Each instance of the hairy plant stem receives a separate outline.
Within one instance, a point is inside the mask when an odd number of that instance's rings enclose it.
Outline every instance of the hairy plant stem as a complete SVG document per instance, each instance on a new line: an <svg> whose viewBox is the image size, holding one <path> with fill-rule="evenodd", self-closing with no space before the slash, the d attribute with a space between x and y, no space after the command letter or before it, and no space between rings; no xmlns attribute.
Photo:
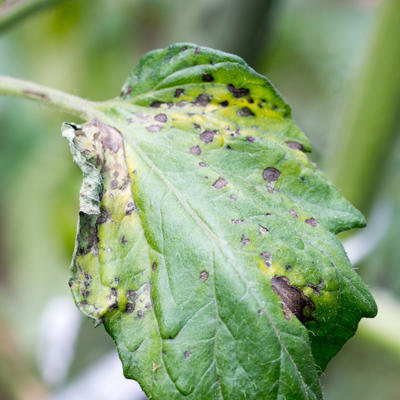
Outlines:
<svg viewBox="0 0 400 400"><path fill-rule="evenodd" d="M4 3L0 5L0 31L4 30L11 26L13 23L17 22L30 14L39 10L43 8L66 0L9 0Z"/></svg>
<svg viewBox="0 0 400 400"><path fill-rule="evenodd" d="M95 103L67 93L31 82L0 75L0 95L25 98L57 109L85 120L89 120L100 116L100 112L96 110Z"/></svg>

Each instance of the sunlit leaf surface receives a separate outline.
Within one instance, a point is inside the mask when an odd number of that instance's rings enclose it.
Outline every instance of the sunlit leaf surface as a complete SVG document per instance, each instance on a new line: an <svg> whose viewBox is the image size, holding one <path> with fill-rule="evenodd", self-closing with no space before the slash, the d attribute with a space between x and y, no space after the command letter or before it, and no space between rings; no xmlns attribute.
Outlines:
<svg viewBox="0 0 400 400"><path fill-rule="evenodd" d="M311 145L291 119L291 111L266 78L258 74L237 57L217 51L188 44L177 44L145 55L124 85L120 98L98 105L101 117L81 127L66 123L63 134L70 140L72 154L84 173L79 228L70 284L76 302L84 313L104 325L116 341L126 376L138 380L149 397L155 399L322 399L319 376L329 360L354 333L360 317L373 317L377 309L371 295L352 268L335 233L364 225L364 218L305 156Z"/></svg>

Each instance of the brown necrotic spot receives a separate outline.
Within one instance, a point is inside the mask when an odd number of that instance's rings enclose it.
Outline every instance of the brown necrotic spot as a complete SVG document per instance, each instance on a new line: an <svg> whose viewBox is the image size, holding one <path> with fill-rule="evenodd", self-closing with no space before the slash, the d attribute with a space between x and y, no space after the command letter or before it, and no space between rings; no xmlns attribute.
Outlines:
<svg viewBox="0 0 400 400"><path fill-rule="evenodd" d="M286 319L290 319L290 313L294 314L299 321L303 323L314 319L312 315L313 311L315 311L315 305L311 299L307 296L297 287L291 285L289 279L284 276L274 276L271 280L271 285L274 292L281 298L283 311Z"/></svg>
<svg viewBox="0 0 400 400"><path fill-rule="evenodd" d="M153 262L152 266L152 270L153 272L156 271L157 267L157 263L155 262Z"/></svg>
<svg viewBox="0 0 400 400"><path fill-rule="evenodd" d="M263 179L269 182L277 181L280 176L280 171L273 167L269 167L263 170Z"/></svg>
<svg viewBox="0 0 400 400"><path fill-rule="evenodd" d="M229 183L223 178L221 177L219 178L214 182L212 186L217 189L220 189L226 186Z"/></svg>
<svg viewBox="0 0 400 400"><path fill-rule="evenodd" d="M290 148L299 150L303 151L304 150L304 146L300 143L293 141L287 141L286 143Z"/></svg>
<svg viewBox="0 0 400 400"><path fill-rule="evenodd" d="M294 218L298 218L298 214L292 209L291 208L290 213Z"/></svg>
<svg viewBox="0 0 400 400"><path fill-rule="evenodd" d="M269 232L269 230L265 227L261 225L259 225L259 234L262 235L263 235Z"/></svg>
<svg viewBox="0 0 400 400"><path fill-rule="evenodd" d="M271 253L267 251L263 251L265 252L261 253L262 259L263 257L264 262L268 262L267 261L269 262L271 259Z"/></svg>
<svg viewBox="0 0 400 400"><path fill-rule="evenodd" d="M217 135L217 131L215 130L204 130L200 135L200 139L206 144L208 144L212 142L214 138L215 135Z"/></svg>
<svg viewBox="0 0 400 400"><path fill-rule="evenodd" d="M164 113L160 113L156 115L155 115L154 119L158 121L158 122L162 122L163 123L167 122L168 118L166 114Z"/></svg>
<svg viewBox="0 0 400 400"><path fill-rule="evenodd" d="M207 271L204 270L200 272L200 279L202 282L206 282L208 280L209 274Z"/></svg>
<svg viewBox="0 0 400 400"><path fill-rule="evenodd" d="M127 302L125 308L125 312L128 314L132 313L135 309L135 303Z"/></svg>
<svg viewBox="0 0 400 400"><path fill-rule="evenodd" d="M175 90L174 96L175 98L179 98L184 92L184 89L183 88L179 88Z"/></svg>
<svg viewBox="0 0 400 400"><path fill-rule="evenodd" d="M199 162L199 166L202 167L206 167L206 163L204 162Z"/></svg>
<svg viewBox="0 0 400 400"><path fill-rule="evenodd" d="M137 296L137 292L134 290L128 290L126 293L126 295L127 299L133 302L136 300Z"/></svg>
<svg viewBox="0 0 400 400"><path fill-rule="evenodd" d="M289 265L286 265L285 268L288 272L290 270L293 268Z"/></svg>
<svg viewBox="0 0 400 400"><path fill-rule="evenodd" d="M241 238L241 242L243 246L245 246L250 243L250 239L248 238L243 234L242 234Z"/></svg>
<svg viewBox="0 0 400 400"><path fill-rule="evenodd" d="M210 82L214 81L214 78L210 73L206 73L202 75L202 81L205 82Z"/></svg>
<svg viewBox="0 0 400 400"><path fill-rule="evenodd" d="M200 94L193 103L195 105L200 106L204 106L208 105L211 101L211 96L210 96L206 94Z"/></svg>
<svg viewBox="0 0 400 400"><path fill-rule="evenodd" d="M184 354L184 358L187 359L191 357L191 352L189 351L185 351Z"/></svg>
<svg viewBox="0 0 400 400"><path fill-rule="evenodd" d="M124 236L122 236L121 241L121 242L124 246L127 242L126 237Z"/></svg>
<svg viewBox="0 0 400 400"><path fill-rule="evenodd" d="M200 147L198 146L194 146L189 149L189 152L194 155L201 155L202 151Z"/></svg>
<svg viewBox="0 0 400 400"><path fill-rule="evenodd" d="M249 143L253 143L255 140L256 139L252 136L248 136L247 138L246 136L246 141L251 142Z"/></svg>
<svg viewBox="0 0 400 400"><path fill-rule="evenodd" d="M193 125L196 130L200 130L201 128L201 126L199 124L195 123Z"/></svg>
<svg viewBox="0 0 400 400"><path fill-rule="evenodd" d="M136 207L133 201L131 201L127 203L125 210L126 215L131 215L136 209Z"/></svg>
<svg viewBox="0 0 400 400"><path fill-rule="evenodd" d="M304 222L312 226L312 227L316 227L318 226L318 222L312 217L310 218L305 220Z"/></svg>
<svg viewBox="0 0 400 400"><path fill-rule="evenodd" d="M249 89L245 88L235 88L233 84L228 84L227 87L228 91L232 93L235 98L240 98L249 95L250 92Z"/></svg>
<svg viewBox="0 0 400 400"><path fill-rule="evenodd" d="M162 130L162 126L160 125L156 125L154 124L146 127L147 131L152 132L158 132Z"/></svg>
<svg viewBox="0 0 400 400"><path fill-rule="evenodd" d="M312 288L313 292L317 295L320 295L322 289L324 285L324 283L322 279L320 279L318 285L314 285L310 283L307 283L306 286Z"/></svg>
<svg viewBox="0 0 400 400"><path fill-rule="evenodd" d="M157 108L159 108L163 103L164 102L157 101L153 101L150 105L150 107Z"/></svg>
<svg viewBox="0 0 400 400"><path fill-rule="evenodd" d="M138 318L141 319L143 318L143 311L142 310L138 310L137 313Z"/></svg>
<svg viewBox="0 0 400 400"><path fill-rule="evenodd" d="M229 104L230 103L226 100L223 101L219 103L222 107L227 107Z"/></svg>
<svg viewBox="0 0 400 400"><path fill-rule="evenodd" d="M239 116L244 117L254 116L255 115L251 110L250 108L246 107L241 107L237 112Z"/></svg>
<svg viewBox="0 0 400 400"><path fill-rule="evenodd" d="M232 201L236 201L237 199L237 195L236 194L232 194L231 193L230 198Z"/></svg>

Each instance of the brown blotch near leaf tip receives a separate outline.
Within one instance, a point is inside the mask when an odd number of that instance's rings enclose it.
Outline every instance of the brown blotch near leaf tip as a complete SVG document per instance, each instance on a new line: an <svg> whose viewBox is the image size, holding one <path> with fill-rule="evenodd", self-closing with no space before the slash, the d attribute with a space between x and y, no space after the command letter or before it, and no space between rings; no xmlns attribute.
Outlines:
<svg viewBox="0 0 400 400"><path fill-rule="evenodd" d="M303 323L313 320L312 312L315 311L315 305L311 299L307 296L297 287L291 285L289 279L283 276L274 276L271 280L271 284L273 291L282 299L282 309L286 319L290 319L290 313L294 314L299 321Z"/></svg>
<svg viewBox="0 0 400 400"><path fill-rule="evenodd" d="M304 146L300 143L293 141L287 141L286 143L290 148L295 149L302 151L304 150Z"/></svg>

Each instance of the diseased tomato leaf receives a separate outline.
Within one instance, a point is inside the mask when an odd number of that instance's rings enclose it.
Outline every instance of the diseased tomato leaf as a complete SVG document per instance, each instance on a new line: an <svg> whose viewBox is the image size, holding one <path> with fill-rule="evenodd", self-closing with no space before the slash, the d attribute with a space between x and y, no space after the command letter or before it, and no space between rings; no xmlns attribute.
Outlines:
<svg viewBox="0 0 400 400"><path fill-rule="evenodd" d="M308 140L292 121L290 109L266 78L256 73L240 58L218 51L189 44L176 44L144 56L123 87L120 98L97 105L98 117L81 127L70 124L64 125L64 135L69 139L74 159L83 171L80 218L70 284L75 300L82 312L104 325L116 342L126 376L137 380L151 399L322 399L319 377L329 360L354 333L361 317L374 317L377 307L368 290L351 267L341 244L334 234L344 230L364 226L364 218L307 158L304 152L311 150Z"/></svg>

